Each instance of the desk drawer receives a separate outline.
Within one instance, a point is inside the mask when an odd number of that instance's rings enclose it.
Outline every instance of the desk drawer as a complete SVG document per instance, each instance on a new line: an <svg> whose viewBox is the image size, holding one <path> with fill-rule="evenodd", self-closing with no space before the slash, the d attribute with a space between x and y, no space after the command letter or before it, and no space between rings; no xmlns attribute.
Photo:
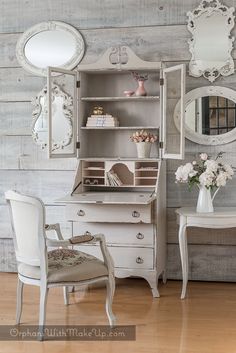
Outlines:
<svg viewBox="0 0 236 353"><path fill-rule="evenodd" d="M66 215L67 219L72 221L87 222L118 222L137 223L141 222L146 223L151 223L151 204L145 205L112 205L90 204L74 204L66 206Z"/></svg>
<svg viewBox="0 0 236 353"><path fill-rule="evenodd" d="M92 234L96 234L101 233L105 236L107 244L117 244L122 245L124 244L140 246L141 245L150 246L154 246L154 224L131 224L109 223L95 223L73 222L73 235L79 235L88 232Z"/></svg>
<svg viewBox="0 0 236 353"><path fill-rule="evenodd" d="M140 269L154 269L154 250L151 248L126 247L118 247L108 246L109 251L113 259L115 267L117 268ZM74 248L97 257L102 260L103 259L100 248L99 246L88 245L85 245Z"/></svg>

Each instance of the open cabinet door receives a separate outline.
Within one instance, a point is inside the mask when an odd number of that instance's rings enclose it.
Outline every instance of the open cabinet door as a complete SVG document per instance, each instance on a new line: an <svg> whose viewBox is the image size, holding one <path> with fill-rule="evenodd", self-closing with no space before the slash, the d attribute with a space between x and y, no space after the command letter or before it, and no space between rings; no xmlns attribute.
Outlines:
<svg viewBox="0 0 236 353"><path fill-rule="evenodd" d="M162 134L163 148L162 157L168 159L184 159L185 136L184 133L184 114L185 108L184 104L185 90L185 65L181 64L173 67L163 69L163 77L164 81L163 85L162 108L163 115L162 126ZM178 101L180 101L180 123L178 129L176 126L174 120L174 113L175 107Z"/></svg>
<svg viewBox="0 0 236 353"><path fill-rule="evenodd" d="M49 158L60 158L77 157L76 142L77 144L77 120L78 118L77 113L78 109L77 80L77 72L56 68L49 67L48 70L47 90L48 112L48 148Z"/></svg>

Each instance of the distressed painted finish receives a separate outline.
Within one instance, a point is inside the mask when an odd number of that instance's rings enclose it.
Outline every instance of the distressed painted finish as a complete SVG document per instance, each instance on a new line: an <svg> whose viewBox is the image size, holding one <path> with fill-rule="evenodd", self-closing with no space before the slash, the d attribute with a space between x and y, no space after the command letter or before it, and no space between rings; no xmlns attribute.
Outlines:
<svg viewBox="0 0 236 353"><path fill-rule="evenodd" d="M63 211L54 205L54 200L69 191L73 177L75 160L59 160L49 161L44 153L33 144L30 136L31 112L31 100L42 88L45 83L44 79L29 74L20 68L15 56L15 45L21 33L31 26L42 21L57 20L66 22L78 28L85 39L87 48L84 63L95 62L109 46L122 44L130 46L132 50L144 60L156 61L161 60L168 61L167 66L187 62L190 58L187 41L190 36L186 27L187 20L186 13L198 6L200 0L171 0L167 1L161 0L90 0L54 0L48 1L8 0L1 1L0 44L0 194L11 187L40 196L50 207L48 223L63 217ZM189 250L191 259L190 266L190 279L236 280L236 253L234 230L227 230L227 238L221 230L210 231L191 229L189 236L190 245ZM168 161L167 187L168 191L168 278L181 278L179 252L177 241L177 228L174 215L174 208L181 206L191 206L196 202L197 192L188 192L186 185L175 185L174 180L174 171L183 161ZM0 239L1 247L1 270L10 271L14 269L14 257L11 239L3 239L11 236L3 197L1 196L0 202L1 214ZM186 161L192 161L198 153L205 151L213 156L221 150L226 151L228 160L236 167L236 142L222 146L208 146L198 145L186 140ZM219 192L215 200L215 205L236 205L235 179ZM187 92L197 87L209 85L208 81L203 78L195 78L187 76L186 84ZM226 78L217 79L216 84L235 89L235 74ZM224 0L224 5L236 7L236 0ZM69 234L70 224L64 224L65 232ZM236 59L236 49L232 56ZM236 27L232 33L236 35ZM173 99L176 94L172 91Z"/></svg>

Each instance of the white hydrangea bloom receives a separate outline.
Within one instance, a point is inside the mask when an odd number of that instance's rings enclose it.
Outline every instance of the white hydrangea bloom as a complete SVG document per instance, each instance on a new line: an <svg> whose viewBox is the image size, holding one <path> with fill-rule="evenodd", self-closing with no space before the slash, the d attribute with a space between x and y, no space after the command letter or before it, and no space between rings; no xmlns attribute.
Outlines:
<svg viewBox="0 0 236 353"><path fill-rule="evenodd" d="M189 178L190 178L197 174L196 170L195 172L191 163L188 163L183 166L183 165L180 166L175 173L176 177L176 180L183 183L187 183Z"/></svg>
<svg viewBox="0 0 236 353"><path fill-rule="evenodd" d="M205 161L206 171L209 172L217 172L218 166L218 165L217 161L213 160L207 160Z"/></svg>
<svg viewBox="0 0 236 353"><path fill-rule="evenodd" d="M234 176L234 171L230 165L228 164L224 164L223 167L226 173L228 178L231 179L232 179L233 174Z"/></svg>
<svg viewBox="0 0 236 353"><path fill-rule="evenodd" d="M227 179L227 174L225 173L226 172L220 171L216 179L216 186L218 187L225 186L226 184L226 182L228 178Z"/></svg>
<svg viewBox="0 0 236 353"><path fill-rule="evenodd" d="M206 161L208 159L208 155L205 153L201 153L200 155L200 159L204 161Z"/></svg>
<svg viewBox="0 0 236 353"><path fill-rule="evenodd" d="M215 176L213 172L208 172L206 171L202 173L199 177L199 178L200 185L207 187L209 187L213 185Z"/></svg>

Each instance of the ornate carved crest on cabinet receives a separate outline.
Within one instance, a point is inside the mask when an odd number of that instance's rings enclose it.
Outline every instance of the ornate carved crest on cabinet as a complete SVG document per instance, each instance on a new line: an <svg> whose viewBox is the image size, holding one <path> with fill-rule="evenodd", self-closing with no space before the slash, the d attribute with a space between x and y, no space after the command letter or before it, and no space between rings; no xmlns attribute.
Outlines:
<svg viewBox="0 0 236 353"><path fill-rule="evenodd" d="M73 135L72 116L72 112L70 108L73 104L72 97L63 91L58 85L54 84L52 88L52 116L54 128L54 132L52 138L52 150L62 149L66 146L70 144ZM33 111L32 136L36 144L40 145L43 150L48 144L48 125L47 90L47 86L45 86L35 98L31 103L36 107Z"/></svg>
<svg viewBox="0 0 236 353"><path fill-rule="evenodd" d="M233 47L234 38L231 34L231 30L233 29L235 16L233 14L235 10L233 7L228 8L226 5L221 4L219 0L202 0L199 6L191 12L191 11L187 13L188 19L188 23L187 27L193 37L188 41L189 45L189 49L192 56L189 65L189 74L195 77L199 77L202 75L211 82L214 82L220 75L227 76L234 73L234 62L231 54Z"/></svg>
<svg viewBox="0 0 236 353"><path fill-rule="evenodd" d="M160 69L161 66L159 62L148 62L144 61L137 56L132 50L132 49L127 46L117 46L115 47L111 47L107 49L100 59L97 60L95 64L81 64L79 68L80 71L87 71L94 70L95 66L97 71L97 69L105 69L130 70L134 69L138 67L152 69Z"/></svg>

